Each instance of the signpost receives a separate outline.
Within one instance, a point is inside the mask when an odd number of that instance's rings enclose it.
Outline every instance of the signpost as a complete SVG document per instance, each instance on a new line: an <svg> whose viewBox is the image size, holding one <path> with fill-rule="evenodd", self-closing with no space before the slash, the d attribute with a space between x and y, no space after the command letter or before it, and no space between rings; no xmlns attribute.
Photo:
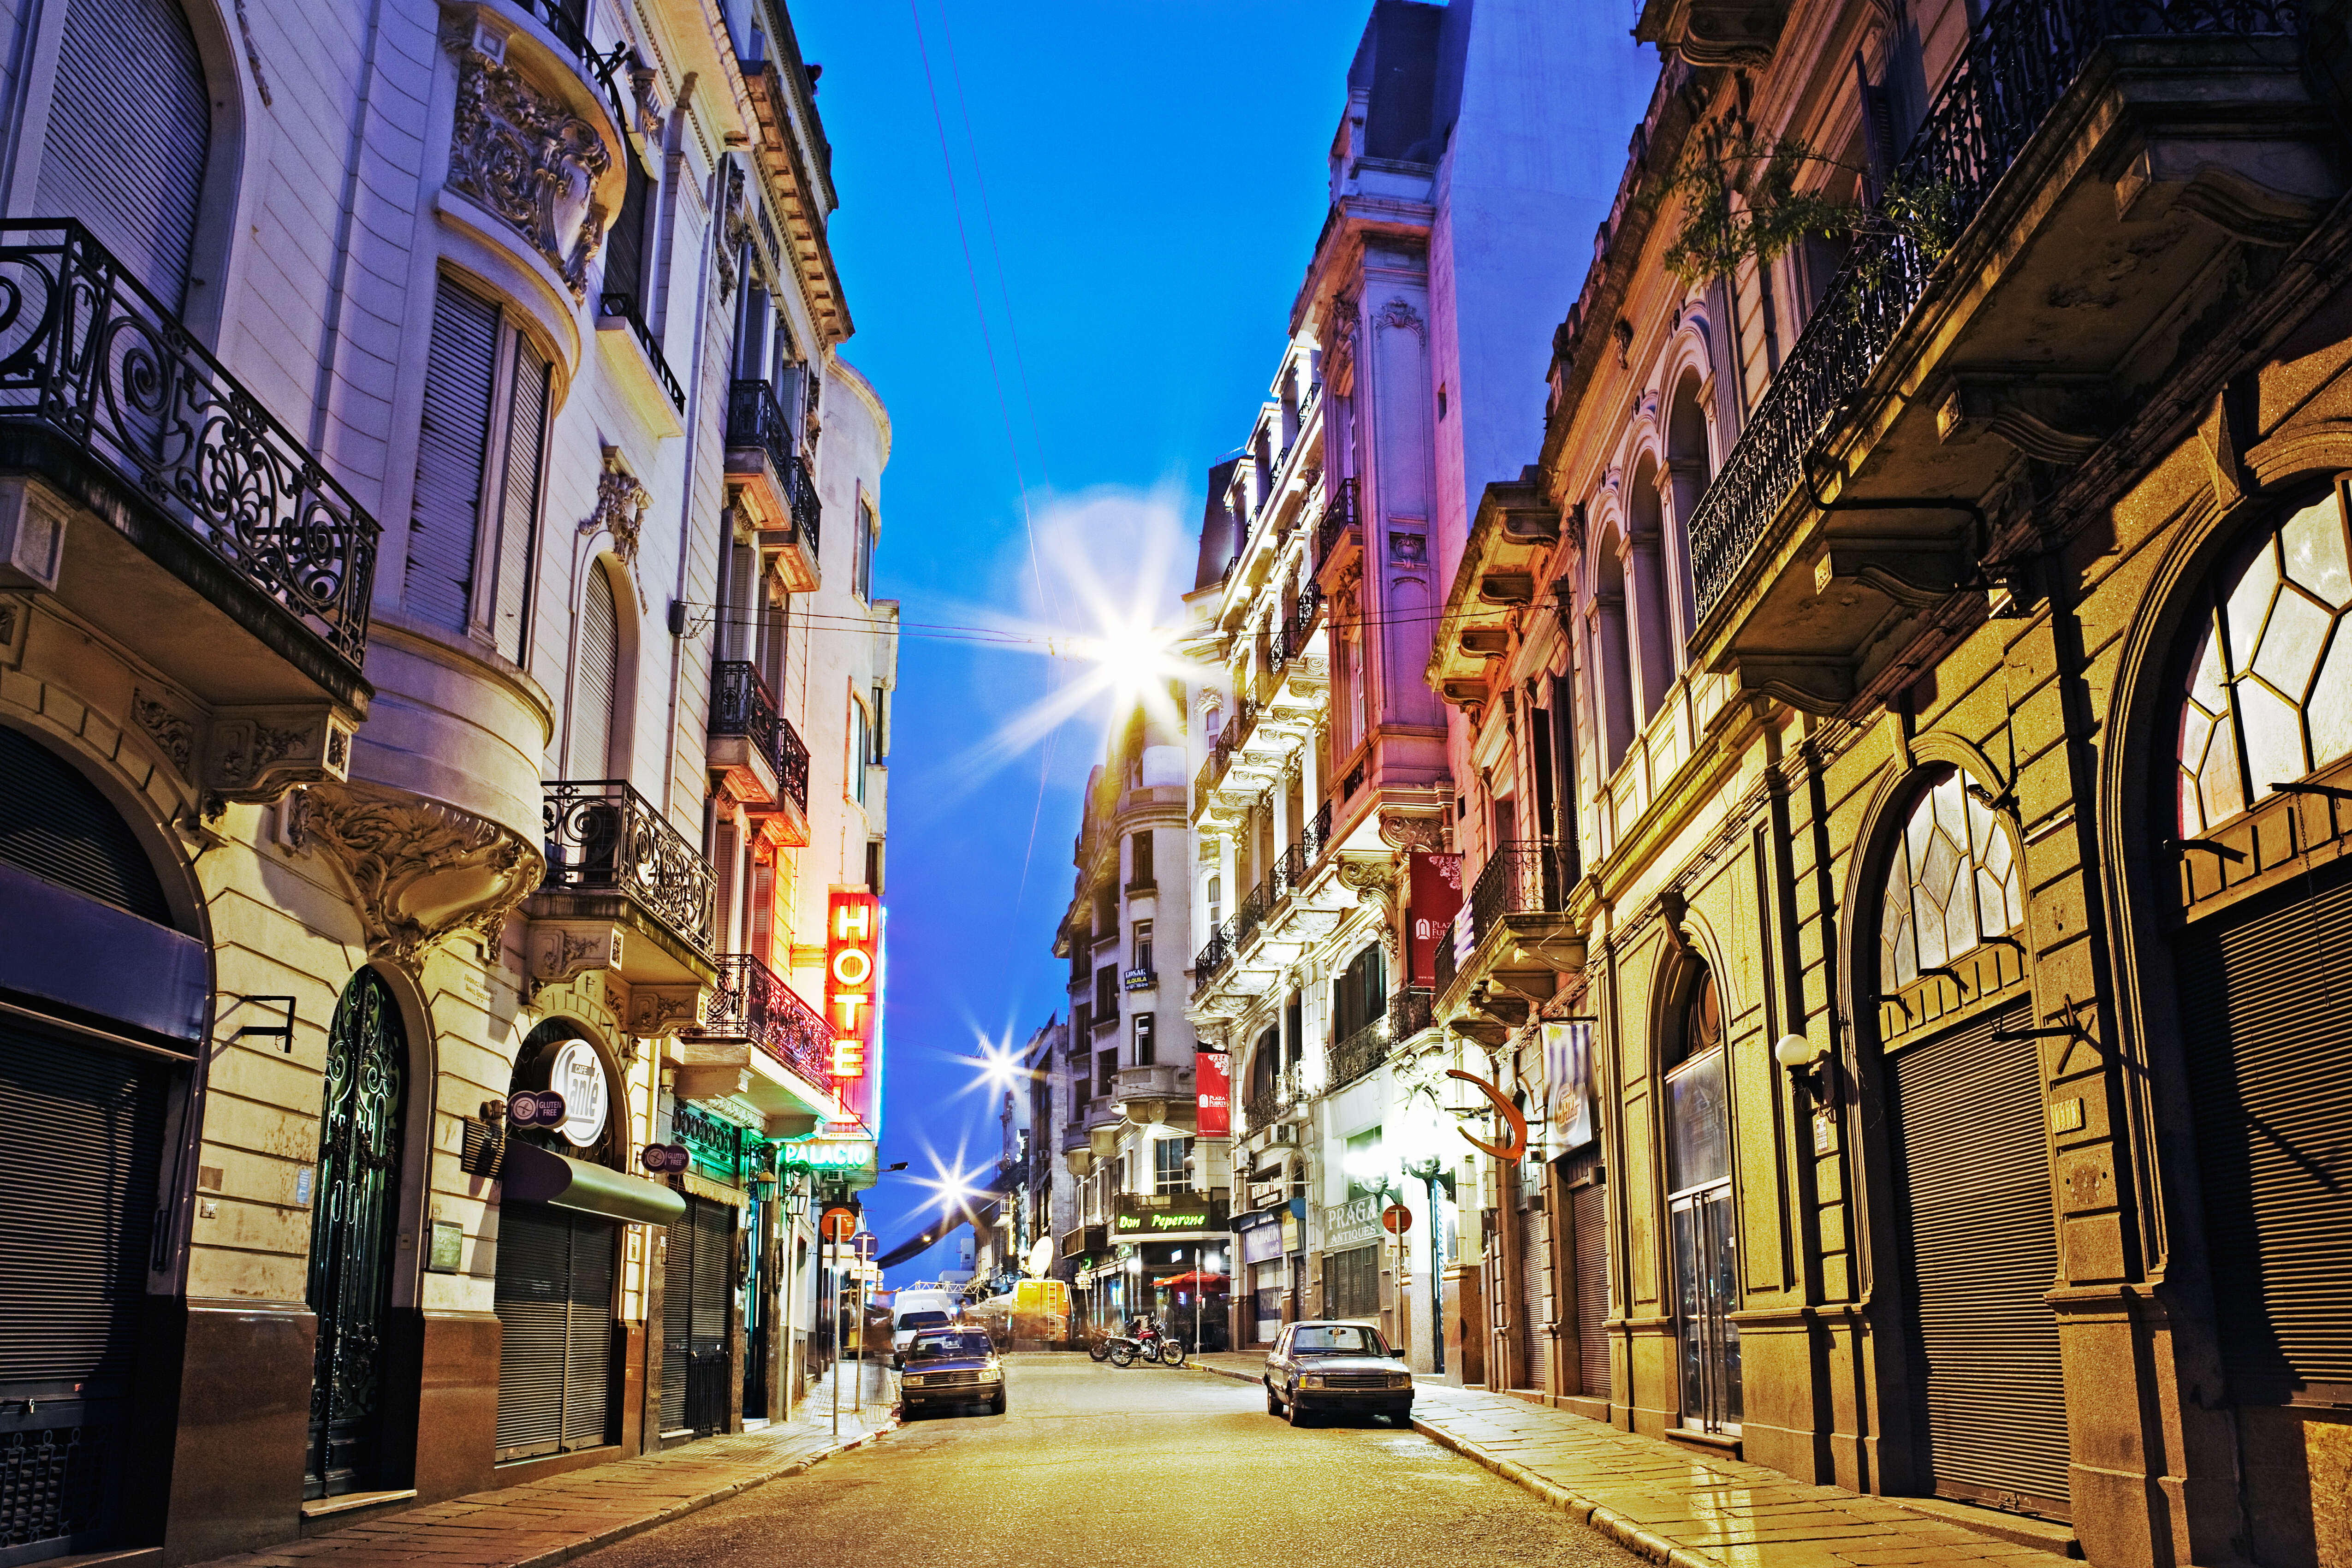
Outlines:
<svg viewBox="0 0 2352 1568"><path fill-rule="evenodd" d="M1395 1291L1397 1305L1397 1340L1400 1347L1409 1345L1411 1333L1408 1298L1408 1261L1406 1254L1406 1234L1412 1223L1411 1211L1401 1203L1391 1202L1381 1211L1381 1227L1396 1238Z"/></svg>

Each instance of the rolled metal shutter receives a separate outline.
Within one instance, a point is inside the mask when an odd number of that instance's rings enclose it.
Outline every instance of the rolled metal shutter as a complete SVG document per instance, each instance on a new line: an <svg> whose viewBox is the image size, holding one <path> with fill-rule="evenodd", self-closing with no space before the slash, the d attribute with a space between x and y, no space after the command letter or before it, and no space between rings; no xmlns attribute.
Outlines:
<svg viewBox="0 0 2352 1568"><path fill-rule="evenodd" d="M693 1321L693 1280L697 1213L704 1200L688 1196L686 1214L667 1226L663 1318L663 1378L661 1402L663 1431L677 1431L686 1425L687 1393Z"/></svg>
<svg viewBox="0 0 2352 1568"><path fill-rule="evenodd" d="M492 405L499 321L499 309L444 276L436 285L404 583L404 604L410 616L446 631L463 632L468 626Z"/></svg>
<svg viewBox="0 0 2352 1568"><path fill-rule="evenodd" d="M724 1351L728 1347L732 1313L731 1275L732 1255L737 1234L736 1210L720 1203L699 1203L692 1215L696 1230L693 1289L693 1339L696 1352Z"/></svg>
<svg viewBox="0 0 2352 1568"><path fill-rule="evenodd" d="M617 610L611 581L601 566L592 565L579 620L579 646L576 657L569 769L574 779L597 780L608 777L613 706L617 680L618 646Z"/></svg>
<svg viewBox="0 0 2352 1568"><path fill-rule="evenodd" d="M1536 1389L1547 1387L1549 1340L1546 1326L1551 1317L1549 1300L1549 1217L1541 1205L1540 1188L1534 1183L1522 1182L1520 1215L1520 1321L1525 1358L1524 1386Z"/></svg>
<svg viewBox="0 0 2352 1568"><path fill-rule="evenodd" d="M202 61L185 17L175 0L70 0L61 27L33 216L77 218L175 314L183 310L209 145L211 104Z"/></svg>
<svg viewBox="0 0 2352 1568"><path fill-rule="evenodd" d="M540 510L541 480L551 375L551 365L525 339L518 338L506 444L493 632L498 651L520 666L527 666L528 613Z"/></svg>
<svg viewBox="0 0 2352 1568"><path fill-rule="evenodd" d="M568 1284L569 1317L566 1330L562 1444L566 1451L598 1446L611 1440L610 1421L614 1346L613 1294L616 1235L614 1226L588 1216L572 1215L570 1222L571 1247Z"/></svg>
<svg viewBox="0 0 2352 1568"><path fill-rule="evenodd" d="M173 923L159 879L139 839L101 792L72 765L27 735L0 726L0 860L82 894L162 925Z"/></svg>
<svg viewBox="0 0 2352 1568"><path fill-rule="evenodd" d="M496 1422L496 1445L500 1459L554 1452L562 1447L564 1421L569 1258L572 1227L567 1215L535 1204L516 1203L501 1205L494 1306L503 1329Z"/></svg>
<svg viewBox="0 0 2352 1568"><path fill-rule="evenodd" d="M1905 1259L1914 1311L1910 1349L1927 1437L1924 1456L1935 1492L2063 1517L2068 1510L2070 1458L2056 1319L2044 1299L2057 1279L2058 1264L2036 1041L1999 1037L2000 1030L2031 1026L2030 1009L2017 1006L1903 1049L1887 1058Z"/></svg>
<svg viewBox="0 0 2352 1568"><path fill-rule="evenodd" d="M46 1542L60 1552L104 1545L119 1510L131 1436L137 1347L161 1172L164 1125L165 1072L141 1060L90 1052L16 1026L0 1025L0 1549Z"/></svg>
<svg viewBox="0 0 2352 1568"><path fill-rule="evenodd" d="M2181 993L2207 1236L2223 1362L2233 1399L2245 1404L2281 1404L2298 1385L2352 1383L2352 1191L2345 1184L2345 1152L2352 1149L2352 879L2340 872L2314 889L2298 882L2292 901L2255 900L2241 911L2191 927L2182 941Z"/></svg>
<svg viewBox="0 0 2352 1568"><path fill-rule="evenodd" d="M1609 1280L1605 1184L1596 1165L1591 1181L1570 1190L1576 1298L1575 1310L1579 1334L1580 1393L1592 1398L1610 1395L1610 1358L1606 1334Z"/></svg>

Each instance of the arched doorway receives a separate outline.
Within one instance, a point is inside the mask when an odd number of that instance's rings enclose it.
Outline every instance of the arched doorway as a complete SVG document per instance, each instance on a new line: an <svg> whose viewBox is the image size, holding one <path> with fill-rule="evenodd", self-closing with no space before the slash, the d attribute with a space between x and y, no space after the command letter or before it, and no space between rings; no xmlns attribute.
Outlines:
<svg viewBox="0 0 2352 1568"><path fill-rule="evenodd" d="M1888 1298L1900 1302L1889 1378L1890 1433L1911 1432L1906 1452L1889 1456L1892 1479L1911 1489L2057 1518L2069 1512L2068 1430L2056 1318L2044 1299L2059 1274L2041 1076L2021 942L2025 897L2011 831L1956 771L1946 766L1916 784L1872 903L1878 910L1875 1093L1885 1106L1894 1266Z"/></svg>
<svg viewBox="0 0 2352 1568"><path fill-rule="evenodd" d="M314 1500L384 1486L391 1469L383 1450L386 1341L397 1248L404 1100L408 1079L408 1047L396 1000L383 976L363 968L348 983L338 1003L329 1035L307 1300L318 1321L304 1496Z"/></svg>
<svg viewBox="0 0 2352 1568"><path fill-rule="evenodd" d="M2170 875L2180 1018L2217 1344L2228 1401L2236 1410L2249 1557L2268 1568L2305 1568L2326 1560L2326 1513L2341 1515L2346 1455L2352 1452L2352 542L2342 484L2270 517L2216 574L2175 667L2176 769L2155 818Z"/></svg>
<svg viewBox="0 0 2352 1568"><path fill-rule="evenodd" d="M1685 1427L1709 1433L1738 1433L1744 1405L1739 1331L1729 1316L1738 1308L1738 1244L1732 1203L1728 1089L1721 997L1712 971L1695 961L1680 983L1678 1003L1669 1015L1662 1051L1664 1086L1668 1208L1680 1422Z"/></svg>

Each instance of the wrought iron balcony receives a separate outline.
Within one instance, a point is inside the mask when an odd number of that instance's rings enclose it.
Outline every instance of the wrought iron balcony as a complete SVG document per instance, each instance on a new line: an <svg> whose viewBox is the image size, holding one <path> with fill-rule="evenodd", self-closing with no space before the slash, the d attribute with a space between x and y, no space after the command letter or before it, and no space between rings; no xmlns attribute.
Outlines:
<svg viewBox="0 0 2352 1568"><path fill-rule="evenodd" d="M1690 530L1698 612L1703 620L1718 605L1790 498L1807 479L1807 463L1843 421L1923 295L1944 251L1924 248L1917 236L1936 232L1956 241L2101 46L2117 38L2277 37L2299 32L2301 7L2292 0L2013 0L1992 10L1976 32L1886 187L1895 199L1924 207L1927 221L1881 225L1859 238L1694 511Z"/></svg>
<svg viewBox="0 0 2352 1568"><path fill-rule="evenodd" d="M808 752L789 721L782 718L756 668L746 661L720 661L715 668L709 731L712 737L742 736L769 763L775 777L778 794L806 816L808 784Z"/></svg>
<svg viewBox="0 0 2352 1568"><path fill-rule="evenodd" d="M1390 1001L1389 1020L1392 1042L1402 1042L1432 1026L1434 1021L1433 1010L1434 992L1432 987L1409 986L1392 993Z"/></svg>
<svg viewBox="0 0 2352 1568"><path fill-rule="evenodd" d="M1463 915L1458 911L1454 918L1435 932L1433 973L1433 990L1437 994L1444 994L1450 991L1457 975L1457 961L1455 953L1455 930Z"/></svg>
<svg viewBox="0 0 2352 1568"><path fill-rule="evenodd" d="M1270 904L1266 884L1261 881L1244 897L1232 921L1234 941L1237 944L1251 936L1263 922Z"/></svg>
<svg viewBox="0 0 2352 1568"><path fill-rule="evenodd" d="M796 529L813 554L819 549L820 535L821 504L814 482L806 464L799 455L795 454L789 458L782 471L790 511Z"/></svg>
<svg viewBox="0 0 2352 1568"><path fill-rule="evenodd" d="M542 23L576 58L583 69L604 87L614 114L614 124L625 132L631 121L617 80L617 69L630 53L626 39L619 40L608 54L598 55L588 36L586 26L588 6L585 0L509 0L528 15Z"/></svg>
<svg viewBox="0 0 2352 1568"><path fill-rule="evenodd" d="M1289 625L1290 630L1289 644L1294 647L1303 651L1325 604L1324 591L1318 580L1309 579L1303 584L1295 603Z"/></svg>
<svg viewBox="0 0 2352 1568"><path fill-rule="evenodd" d="M1318 565L1329 556L1343 534L1357 523L1356 482L1352 478L1338 481L1331 490L1318 528L1316 559Z"/></svg>
<svg viewBox="0 0 2352 1568"><path fill-rule="evenodd" d="M1212 930L1209 939L1196 957L1193 968L1195 994L1206 988L1223 967L1231 952L1231 944L1223 926Z"/></svg>
<svg viewBox="0 0 2352 1568"><path fill-rule="evenodd" d="M1328 800L1323 803L1310 820L1303 826L1295 851L1301 858L1302 863L1298 872L1298 880L1302 881L1329 847L1333 818L1333 805Z"/></svg>
<svg viewBox="0 0 2352 1568"><path fill-rule="evenodd" d="M829 1081L831 1068L831 1034L823 1016L752 954L733 952L718 958L718 973L701 1032L706 1036L741 1037L750 1039L769 1056L820 1087Z"/></svg>
<svg viewBox="0 0 2352 1568"><path fill-rule="evenodd" d="M1302 843L1295 842L1276 858L1269 871L1267 885L1270 900L1277 900L1297 889L1305 880L1313 864L1313 858Z"/></svg>
<svg viewBox="0 0 2352 1568"><path fill-rule="evenodd" d="M793 433L769 382L762 379L736 379L730 384L725 434L725 446L733 448L756 448L762 451L780 475L784 472L793 458Z"/></svg>
<svg viewBox="0 0 2352 1568"><path fill-rule="evenodd" d="M810 770L810 754L791 722L780 716L778 721L777 771L780 789L784 796L805 814L808 803Z"/></svg>
<svg viewBox="0 0 2352 1568"><path fill-rule="evenodd" d="M1486 861L1473 885L1469 900L1475 936L1482 939L1502 915L1559 912L1573 881L1574 849L1549 840L1508 840L1499 845Z"/></svg>
<svg viewBox="0 0 2352 1568"><path fill-rule="evenodd" d="M649 362L654 376L677 412L682 415L685 408L685 394L667 363L659 345L643 314L639 302L633 293L614 290L600 295L599 314L625 321Z"/></svg>
<svg viewBox="0 0 2352 1568"><path fill-rule="evenodd" d="M1254 1131L1275 1124L1299 1103L1301 1090L1297 1070L1295 1066L1278 1074L1271 1085L1252 1094L1243 1104L1245 1131Z"/></svg>
<svg viewBox="0 0 2352 1568"><path fill-rule="evenodd" d="M56 448L65 468L91 467L133 513L169 520L162 531L118 523L142 548L222 607L255 590L327 646L354 687L364 660L379 526L289 430L189 336L179 321L75 221L0 222L0 426L19 462ZM232 581L214 585L223 569Z"/></svg>
<svg viewBox="0 0 2352 1568"><path fill-rule="evenodd" d="M1384 1016L1362 1026L1329 1047L1327 1058L1328 1089L1335 1090L1366 1077L1385 1060L1393 1040L1390 1018Z"/></svg>
<svg viewBox="0 0 2352 1568"><path fill-rule="evenodd" d="M547 870L542 888L564 892L618 895L707 959L713 945L714 881L713 870L691 843L625 780L551 781L543 784L543 816Z"/></svg>

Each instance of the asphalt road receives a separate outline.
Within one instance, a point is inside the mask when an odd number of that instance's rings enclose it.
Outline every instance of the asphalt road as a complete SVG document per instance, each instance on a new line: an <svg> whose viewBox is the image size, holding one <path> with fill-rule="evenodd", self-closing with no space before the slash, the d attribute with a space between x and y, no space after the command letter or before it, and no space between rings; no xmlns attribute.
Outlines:
<svg viewBox="0 0 2352 1568"><path fill-rule="evenodd" d="M1293 1429L1267 1413L1258 1389L1202 1372L1140 1365L1122 1370L1070 1354L1008 1357L1008 1415L929 1415L857 1449L578 1561L583 1568L769 1568L777 1563L845 1564L859 1568L1084 1568L1244 1563L1271 1568L1484 1567L1509 1564L1629 1568L1638 1558L1416 1433L1374 1422Z"/></svg>

